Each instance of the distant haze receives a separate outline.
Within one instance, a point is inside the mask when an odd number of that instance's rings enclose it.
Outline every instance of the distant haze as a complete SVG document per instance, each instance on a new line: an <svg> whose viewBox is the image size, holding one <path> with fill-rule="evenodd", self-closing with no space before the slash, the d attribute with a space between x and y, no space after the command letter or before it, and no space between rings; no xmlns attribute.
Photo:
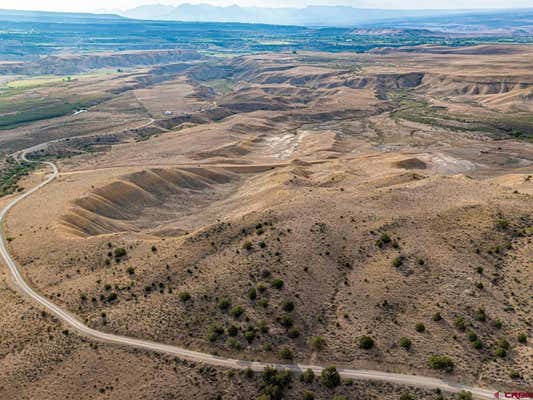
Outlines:
<svg viewBox="0 0 533 400"><path fill-rule="evenodd" d="M533 0L398 0L272 0L268 1L260 0L215 0L207 1L137 0L94 0L90 1L82 0L49 0L45 1L39 0L0 0L0 9L13 9L59 11L110 11L127 10L143 5L150 4L177 5L186 3L195 4L208 4L218 6L227 6L235 4L242 7L263 7L267 8L290 7L301 8L312 5L326 5L330 6L339 5L350 6L356 8L408 9L453 9L492 8L526 8L533 7Z"/></svg>

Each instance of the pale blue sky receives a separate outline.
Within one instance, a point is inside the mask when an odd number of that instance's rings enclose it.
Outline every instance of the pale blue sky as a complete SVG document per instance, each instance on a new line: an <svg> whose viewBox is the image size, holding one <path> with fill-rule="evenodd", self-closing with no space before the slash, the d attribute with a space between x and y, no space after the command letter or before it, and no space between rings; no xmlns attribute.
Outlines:
<svg viewBox="0 0 533 400"><path fill-rule="evenodd" d="M63 11L94 11L106 9L127 9L144 4L167 4L176 5L182 3L206 3L224 6L235 4L246 6L275 7L303 7L307 5L349 5L354 7L375 8L394 8L399 9L422 8L426 9L435 8L504 8L533 7L533 0L207 0L199 1L192 0L186 1L170 0L53 0L0 0L0 9L50 10Z"/></svg>

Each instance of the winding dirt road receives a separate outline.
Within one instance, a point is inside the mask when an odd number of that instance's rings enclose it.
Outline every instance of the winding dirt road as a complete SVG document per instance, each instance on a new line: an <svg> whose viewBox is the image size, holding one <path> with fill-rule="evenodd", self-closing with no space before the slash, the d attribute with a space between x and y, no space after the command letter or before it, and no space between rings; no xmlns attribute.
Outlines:
<svg viewBox="0 0 533 400"><path fill-rule="evenodd" d="M299 373L311 368L315 374L320 374L323 368L319 366L299 364L276 364L233 359L220 357L205 353L197 352L170 345L97 331L85 325L76 316L61 308L34 290L24 279L16 262L9 253L2 228L0 232L0 254L7 266L14 282L21 292L58 318L66 325L82 335L97 340L109 343L168 354L187 360L226 368L243 369L249 368L257 372L264 370L268 366L272 366L278 369L289 370ZM438 378L401 374L359 369L339 368L338 371L343 378L348 378L381 381L397 384L441 390L454 393L464 390L471 392L476 399L494 399L494 391L446 381ZM14 199L0 211L0 227L2 227L7 214L14 206L58 177L59 172L55 164L48 162L42 162L52 169L52 174L44 181L35 187ZM20 158L25 161L32 162L25 157L29 149L20 153Z"/></svg>

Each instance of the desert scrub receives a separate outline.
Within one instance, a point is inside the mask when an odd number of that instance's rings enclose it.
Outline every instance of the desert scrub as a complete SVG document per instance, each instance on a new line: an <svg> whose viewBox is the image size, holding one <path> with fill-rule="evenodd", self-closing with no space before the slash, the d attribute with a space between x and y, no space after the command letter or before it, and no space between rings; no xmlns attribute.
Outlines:
<svg viewBox="0 0 533 400"><path fill-rule="evenodd" d="M321 336L315 336L310 339L309 344L310 348L315 351L321 351L325 346L325 339Z"/></svg>
<svg viewBox="0 0 533 400"><path fill-rule="evenodd" d="M38 164L23 162L20 163L11 157L6 160L6 168L2 171L0 171L0 197L11 194L22 189L18 184L18 183L23 177L28 175L35 167Z"/></svg>
<svg viewBox="0 0 533 400"><path fill-rule="evenodd" d="M321 384L330 389L334 388L340 385L341 381L340 375L334 366L329 366L331 367L324 368L322 371L320 379Z"/></svg>
<svg viewBox="0 0 533 400"><path fill-rule="evenodd" d="M430 357L429 356L428 362L429 366L433 369L439 370L443 370L446 372L452 372L455 366L453 360L447 356L441 355L434 355Z"/></svg>
<svg viewBox="0 0 533 400"><path fill-rule="evenodd" d="M403 348L407 350L408 350L411 348L412 342L409 338L405 337L401 337L399 341L399 345Z"/></svg>
<svg viewBox="0 0 533 400"><path fill-rule="evenodd" d="M366 349L366 350L370 349L375 346L373 345L375 344L373 339L370 337L365 335L365 336L360 337L359 342L359 347L362 349Z"/></svg>

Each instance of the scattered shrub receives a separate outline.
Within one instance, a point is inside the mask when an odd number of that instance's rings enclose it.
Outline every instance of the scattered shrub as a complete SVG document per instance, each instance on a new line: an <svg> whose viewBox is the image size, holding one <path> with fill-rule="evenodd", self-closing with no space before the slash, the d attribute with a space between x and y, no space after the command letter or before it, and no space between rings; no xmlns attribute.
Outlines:
<svg viewBox="0 0 533 400"><path fill-rule="evenodd" d="M253 245L251 241L245 241L243 245L243 249L248 250L248 251L252 249L253 247Z"/></svg>
<svg viewBox="0 0 533 400"><path fill-rule="evenodd" d="M460 330L463 331L467 328L466 327L464 319L461 317L457 317L454 322L455 327Z"/></svg>
<svg viewBox="0 0 533 400"><path fill-rule="evenodd" d="M523 344L527 343L527 335L525 333L522 333L518 334L517 338L518 342Z"/></svg>
<svg viewBox="0 0 533 400"><path fill-rule="evenodd" d="M371 337L367 336L361 336L359 340L359 347L362 349L371 349L374 345L374 341Z"/></svg>
<svg viewBox="0 0 533 400"><path fill-rule="evenodd" d="M330 389L334 388L340 385L341 381L340 375L334 366L329 366L331 367L324 368L322 371L320 380L323 385Z"/></svg>
<svg viewBox="0 0 533 400"><path fill-rule="evenodd" d="M393 267L398 268L403 265L404 261L404 256L398 256L393 259L392 264Z"/></svg>
<svg viewBox="0 0 533 400"><path fill-rule="evenodd" d="M472 393L468 391L462 390L457 395L457 399L460 400L473 400L473 398Z"/></svg>
<svg viewBox="0 0 533 400"><path fill-rule="evenodd" d="M279 320L280 324L286 328L289 328L293 326L294 322L292 316L288 314L284 314L286 315L282 315Z"/></svg>
<svg viewBox="0 0 533 400"><path fill-rule="evenodd" d="M415 325L415 327L416 331L420 333L424 332L425 330L425 325L421 322L420 322Z"/></svg>
<svg viewBox="0 0 533 400"><path fill-rule="evenodd" d="M433 314L433 318L432 316L433 321L437 322L442 320L442 316L441 316L440 312L435 312L437 313Z"/></svg>
<svg viewBox="0 0 533 400"><path fill-rule="evenodd" d="M314 350L317 351L321 351L325 346L325 339L321 336L314 336L310 339L309 343L310 347Z"/></svg>
<svg viewBox="0 0 533 400"><path fill-rule="evenodd" d="M234 307L230 310L230 315L236 319L241 317L244 312L244 308L239 305Z"/></svg>
<svg viewBox="0 0 533 400"><path fill-rule="evenodd" d="M282 305L282 309L286 312L291 312L295 309L294 304L292 301L284 301Z"/></svg>
<svg viewBox="0 0 533 400"><path fill-rule="evenodd" d="M305 392L304 392L303 396L303 400L313 400L315 399L314 394L313 392L307 391Z"/></svg>
<svg viewBox="0 0 533 400"><path fill-rule="evenodd" d="M208 327L207 332L207 339L211 342L213 342L217 340L224 332L224 330L219 324L215 323L211 323Z"/></svg>
<svg viewBox="0 0 533 400"><path fill-rule="evenodd" d="M293 327L288 330L288 337L292 339L294 339L300 336L300 330L295 327Z"/></svg>
<svg viewBox="0 0 533 400"><path fill-rule="evenodd" d="M400 395L400 400L415 400L413 396L409 393L402 393L401 397Z"/></svg>
<svg viewBox="0 0 533 400"><path fill-rule="evenodd" d="M430 357L429 356L428 363L429 365L432 369L443 370L447 372L452 372L454 368L454 363L451 358L448 357L443 355L434 355Z"/></svg>
<svg viewBox="0 0 533 400"><path fill-rule="evenodd" d="M185 291L186 292L183 292L179 293L179 298L182 302L186 302L190 300L191 298L191 297L190 293Z"/></svg>
<svg viewBox="0 0 533 400"><path fill-rule="evenodd" d="M378 247L382 248L387 244L391 242L391 238L390 237L387 233L383 233L377 241L376 244Z"/></svg>
<svg viewBox="0 0 533 400"><path fill-rule="evenodd" d="M238 335L239 329L238 327L234 325L230 325L228 328L228 336L234 337Z"/></svg>
<svg viewBox="0 0 533 400"><path fill-rule="evenodd" d="M227 310L231 306L231 302L229 299L225 298L221 299L220 299L218 303L218 308L222 310Z"/></svg>
<svg viewBox="0 0 533 400"><path fill-rule="evenodd" d="M255 288L251 288L248 292L248 295L249 299L253 301L254 300L257 298L257 292Z"/></svg>
<svg viewBox="0 0 533 400"><path fill-rule="evenodd" d="M282 347L279 352L279 356L283 359L288 360L292 360L293 358L293 354L291 350L287 347Z"/></svg>
<svg viewBox="0 0 533 400"><path fill-rule="evenodd" d="M315 378L315 376L313 370L309 369L305 370L300 377L301 382L309 384L312 384Z"/></svg>
<svg viewBox="0 0 533 400"><path fill-rule="evenodd" d="M119 262L122 258L126 256L127 252L125 248L121 247L114 249L114 257L117 262Z"/></svg>
<svg viewBox="0 0 533 400"><path fill-rule="evenodd" d="M272 280L271 284L273 288L280 290L284 285L284 283L282 279L276 278L277 279Z"/></svg>
<svg viewBox="0 0 533 400"><path fill-rule="evenodd" d="M409 350L411 347L412 343L410 339L406 337L401 337L399 341L399 345L403 348L407 350Z"/></svg>
<svg viewBox="0 0 533 400"><path fill-rule="evenodd" d="M478 308L477 312L476 313L476 318L478 321L485 322L487 318L486 315L484 308Z"/></svg>
<svg viewBox="0 0 533 400"><path fill-rule="evenodd" d="M520 379L521 377L520 373L519 372L515 370L511 370L509 373L509 377L512 379Z"/></svg>
<svg viewBox="0 0 533 400"><path fill-rule="evenodd" d="M476 339L473 343L473 347L477 350L481 350L483 348L483 344L481 340L480 339Z"/></svg>

